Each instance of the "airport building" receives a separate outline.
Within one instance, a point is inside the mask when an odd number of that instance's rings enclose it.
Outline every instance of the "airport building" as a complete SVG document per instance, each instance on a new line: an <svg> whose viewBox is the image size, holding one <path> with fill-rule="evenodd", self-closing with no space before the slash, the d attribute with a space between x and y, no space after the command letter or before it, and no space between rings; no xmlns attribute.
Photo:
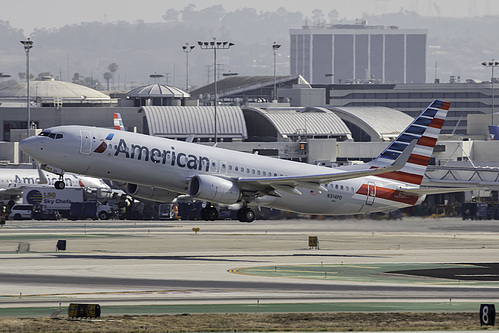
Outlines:
<svg viewBox="0 0 499 333"><path fill-rule="evenodd" d="M309 83L318 84L371 82L380 83L426 83L426 49L427 29L400 29L394 26L387 27L381 26L369 26L365 20L357 20L356 24L342 24L315 26L305 26L301 29L290 29L290 74L301 74Z"/></svg>
<svg viewBox="0 0 499 333"><path fill-rule="evenodd" d="M413 117L417 116L422 109L427 106L430 101L437 99L441 99L451 102L449 113L442 130L442 134L473 135L478 135L478 138L487 139L488 128L484 125L481 130L468 131L468 115L489 115L490 121L493 108L492 87L491 82L477 83L469 79L469 82L463 83L456 82L431 84L427 83L413 84L344 84L322 85L312 85L314 88L325 88L327 104L333 107L350 107L381 106L399 110ZM499 125L499 119L494 119L495 123ZM493 92L496 97L498 92Z"/></svg>

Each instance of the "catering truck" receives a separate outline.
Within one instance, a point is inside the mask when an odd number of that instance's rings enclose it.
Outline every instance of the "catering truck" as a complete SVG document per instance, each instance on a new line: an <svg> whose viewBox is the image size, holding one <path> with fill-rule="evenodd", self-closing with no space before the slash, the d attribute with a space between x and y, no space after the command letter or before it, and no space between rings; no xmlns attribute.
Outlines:
<svg viewBox="0 0 499 333"><path fill-rule="evenodd" d="M34 209L40 209L43 211L57 211L62 217L71 218L72 209L75 203L88 203L85 199L85 193L83 188L67 188L60 190L48 186L46 187L28 187L23 190L23 204L29 204L33 205ZM97 207L93 216L85 216L86 219L88 217L97 219L98 218L105 220L111 216L112 210L110 206L94 202L95 206ZM74 218L79 218L83 216L74 216Z"/></svg>

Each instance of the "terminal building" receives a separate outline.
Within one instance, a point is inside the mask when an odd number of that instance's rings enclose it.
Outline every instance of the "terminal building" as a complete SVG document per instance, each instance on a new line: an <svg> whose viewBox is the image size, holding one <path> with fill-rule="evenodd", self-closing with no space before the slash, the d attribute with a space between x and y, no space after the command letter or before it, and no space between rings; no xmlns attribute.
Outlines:
<svg viewBox="0 0 499 333"><path fill-rule="evenodd" d="M356 83L360 81L368 81L378 83L426 83L426 49L427 29L400 29L394 26L387 27L381 26L369 26L366 21L361 19L354 24L343 24L315 26L305 26L301 29L290 29L290 74L300 74L309 82L314 84L347 83Z"/></svg>

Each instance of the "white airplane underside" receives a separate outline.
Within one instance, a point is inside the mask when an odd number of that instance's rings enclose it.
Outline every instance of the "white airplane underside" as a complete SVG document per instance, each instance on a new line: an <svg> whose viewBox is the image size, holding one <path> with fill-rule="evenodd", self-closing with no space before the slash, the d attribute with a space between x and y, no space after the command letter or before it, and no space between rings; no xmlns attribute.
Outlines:
<svg viewBox="0 0 499 333"><path fill-rule="evenodd" d="M110 129L81 126L62 126L46 129L38 136L27 138L20 143L21 149L40 163L44 169L61 173L67 171L125 183L129 193L139 198L169 202L181 195L200 200L227 205L239 204L238 219L243 222L252 222L255 214L250 207L261 206L302 213L342 215L386 211L407 207L421 203L426 193L435 193L435 189L424 190L420 185L448 110L450 103L436 100L422 112L394 142L372 162L361 165L333 168L329 168L250 154L208 146ZM218 212L209 204L202 213L205 219L216 219ZM454 187L453 191L463 191ZM447 188L441 192L450 192Z"/></svg>

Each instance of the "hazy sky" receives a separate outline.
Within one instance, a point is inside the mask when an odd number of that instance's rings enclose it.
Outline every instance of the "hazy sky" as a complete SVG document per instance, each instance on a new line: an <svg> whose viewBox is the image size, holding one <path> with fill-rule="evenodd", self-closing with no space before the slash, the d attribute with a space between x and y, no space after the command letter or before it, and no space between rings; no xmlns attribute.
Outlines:
<svg viewBox="0 0 499 333"><path fill-rule="evenodd" d="M300 11L309 17L313 9L320 9L326 14L335 8L339 13L340 18L353 19L361 17L363 13L374 14L397 12L404 10L411 10L423 15L461 17L491 15L499 15L499 1L495 0L348 0L254 0L197 0L188 1L156 0L87 0L83 1L69 0L0 0L3 9L0 14L0 20L9 21L14 28L23 29L26 37L36 28L56 28L70 24L78 24L82 22L114 22L122 20L131 22L141 20L148 22L163 22L162 15L170 8L180 10L190 3L194 4L198 10L214 5L221 4L226 10L231 11L241 8L248 7L254 8L258 11L273 11L282 6L289 11Z"/></svg>

